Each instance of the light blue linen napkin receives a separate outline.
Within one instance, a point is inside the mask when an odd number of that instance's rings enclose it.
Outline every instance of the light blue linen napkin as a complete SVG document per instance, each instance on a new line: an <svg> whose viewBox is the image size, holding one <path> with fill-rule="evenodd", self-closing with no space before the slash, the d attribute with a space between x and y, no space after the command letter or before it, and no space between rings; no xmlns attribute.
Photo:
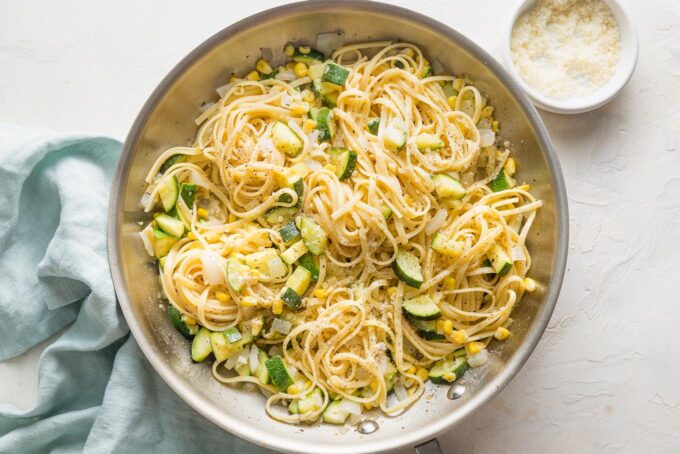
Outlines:
<svg viewBox="0 0 680 454"><path fill-rule="evenodd" d="M44 351L40 359L38 404L30 411L20 411L6 404L0 405L0 453L68 453L81 452L104 453L269 452L219 429L178 398L149 365L131 336L116 302L109 271L106 244L106 220L109 189L121 146L116 139L90 135L69 135L0 124L0 357L0 361L19 355L59 331L64 330L58 339Z"/></svg>

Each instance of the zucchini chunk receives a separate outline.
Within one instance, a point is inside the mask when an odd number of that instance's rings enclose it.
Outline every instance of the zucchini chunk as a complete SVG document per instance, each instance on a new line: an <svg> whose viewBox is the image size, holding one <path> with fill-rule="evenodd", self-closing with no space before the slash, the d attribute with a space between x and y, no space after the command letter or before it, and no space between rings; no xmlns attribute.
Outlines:
<svg viewBox="0 0 680 454"><path fill-rule="evenodd" d="M428 295L421 295L404 300L402 304L402 308L408 315L417 320L435 320L441 317L441 312L438 306L432 298Z"/></svg>
<svg viewBox="0 0 680 454"><path fill-rule="evenodd" d="M265 365L268 371L271 380L278 390L282 392L286 392L287 388L294 383L281 357L278 355L265 360Z"/></svg>
<svg viewBox="0 0 680 454"><path fill-rule="evenodd" d="M308 288L311 282L311 272L304 267L298 266L295 270L287 280L286 283L286 287L291 289L300 297L302 297Z"/></svg>
<svg viewBox="0 0 680 454"><path fill-rule="evenodd" d="M319 388L314 388L311 393L306 396L298 401L297 409L299 414L302 414L319 410L322 406L324 401L323 394Z"/></svg>
<svg viewBox="0 0 680 454"><path fill-rule="evenodd" d="M315 258L313 254L307 251L303 256L299 258L299 264L303 267L310 271L312 281L316 282L318 280L320 272Z"/></svg>
<svg viewBox="0 0 680 454"><path fill-rule="evenodd" d="M159 258L165 257L178 240L178 238L169 235L159 229L153 229L153 249L155 257L161 259Z"/></svg>
<svg viewBox="0 0 680 454"><path fill-rule="evenodd" d="M242 333L235 328L231 328L225 331L211 333L210 336L211 347L217 361L220 362L225 360L235 353L244 348L244 346L252 342L254 337L248 332L244 332Z"/></svg>
<svg viewBox="0 0 680 454"><path fill-rule="evenodd" d="M197 325L190 325L185 322L181 312L171 304L168 304L168 314L172 324L185 338L189 339L196 335L199 329Z"/></svg>
<svg viewBox="0 0 680 454"><path fill-rule="evenodd" d="M196 184L182 183L180 187L180 196L182 199L190 209L192 208L195 200L197 186Z"/></svg>
<svg viewBox="0 0 680 454"><path fill-rule="evenodd" d="M164 162L160 168L159 172L163 174L171 167L175 164L185 161L186 157L185 155L181 154L175 154L170 157Z"/></svg>
<svg viewBox="0 0 680 454"><path fill-rule="evenodd" d="M341 66L330 62L325 65L321 80L327 82L340 86L344 86L347 79L349 75L349 71Z"/></svg>
<svg viewBox="0 0 680 454"><path fill-rule="evenodd" d="M493 268L498 276L502 276L506 274L512 267L513 263L510 257L503 249L499 244L495 244L487 254L487 256Z"/></svg>
<svg viewBox="0 0 680 454"><path fill-rule="evenodd" d="M400 250L397 255L396 259L393 263L393 268L397 277L408 285L415 288L420 288L423 283L422 268L418 259L413 253L404 250Z"/></svg>
<svg viewBox="0 0 680 454"><path fill-rule="evenodd" d="M158 192L160 198L164 209L167 212L174 208L179 194L179 186L177 177L174 175L168 177L164 177L161 181L159 185Z"/></svg>
<svg viewBox="0 0 680 454"><path fill-rule="evenodd" d="M422 133L415 137L415 142L417 147L420 151L433 150L437 150L443 148L445 145L444 141L437 136L433 134L426 133Z"/></svg>
<svg viewBox="0 0 680 454"><path fill-rule="evenodd" d="M292 220L282 226L278 231L284 243L288 244L299 239L300 237L300 232L297 227L294 221Z"/></svg>
<svg viewBox="0 0 680 454"><path fill-rule="evenodd" d="M454 241L450 238L443 234L439 232L435 234L430 247L436 252L452 257L458 257L462 254L463 250L463 245L459 242Z"/></svg>
<svg viewBox="0 0 680 454"><path fill-rule="evenodd" d="M331 147L328 151L330 158L330 162L334 165L336 169L335 173L341 181L349 178L354 170L357 162L357 153L353 150L335 147Z"/></svg>
<svg viewBox="0 0 680 454"><path fill-rule="evenodd" d="M201 362L205 360L212 352L211 340L210 339L211 331L204 327L201 327L195 337L192 343L191 349L191 353L192 361L197 362Z"/></svg>
<svg viewBox="0 0 680 454"><path fill-rule="evenodd" d="M270 224L275 225L289 222L298 212L300 210L296 207L284 207L278 206L268 209L264 216L265 220Z"/></svg>
<svg viewBox="0 0 680 454"><path fill-rule="evenodd" d="M315 121L317 122L316 129L320 131L319 140L323 142L331 140L335 134L336 128L331 111L327 106L318 110L315 114Z"/></svg>
<svg viewBox="0 0 680 454"><path fill-rule="evenodd" d="M316 63L318 64L313 64L309 66L308 71L308 76L314 81L320 81L323 75L324 71L326 65L322 63Z"/></svg>
<svg viewBox="0 0 680 454"><path fill-rule="evenodd" d="M270 379L269 372L265 364L269 357L266 352L258 348L258 359L259 363L255 370L251 371L255 377L259 380L261 384L265 385L269 383Z"/></svg>
<svg viewBox="0 0 680 454"><path fill-rule="evenodd" d="M343 425L350 414L341 410L341 403L343 400L341 399L330 403L323 412L322 417L323 422L339 425Z"/></svg>
<svg viewBox="0 0 680 454"><path fill-rule="evenodd" d="M296 62L300 62L305 63L309 65L320 64L324 62L326 58L323 53L315 49L301 46L296 48L293 54L293 60ZM302 52L307 50L308 49L310 50L307 52Z"/></svg>
<svg viewBox="0 0 680 454"><path fill-rule="evenodd" d="M511 177L507 175L502 168L496 177L490 184L490 187L493 192L497 192L509 189L515 186L515 180Z"/></svg>
<svg viewBox="0 0 680 454"><path fill-rule="evenodd" d="M279 278L285 276L289 270L286 265L280 257L275 248L264 248L263 250L249 254L245 256L245 263L251 268L255 269L264 274L272 278Z"/></svg>
<svg viewBox="0 0 680 454"><path fill-rule="evenodd" d="M400 151L405 145L407 138L407 130L403 120L396 118L391 120L381 133L382 140L386 148L393 151Z"/></svg>
<svg viewBox="0 0 680 454"><path fill-rule="evenodd" d="M466 190L461 183L448 174L437 174L432 177L437 195L441 198L452 198L456 200L462 199L466 194Z"/></svg>
<svg viewBox="0 0 680 454"><path fill-rule="evenodd" d="M303 140L287 125L281 121L277 121L272 128L272 136L274 145L279 151L287 154L293 157L297 156L302 151L304 144Z"/></svg>
<svg viewBox="0 0 680 454"><path fill-rule="evenodd" d="M302 204L302 200L304 192L304 181L300 178L294 182L291 186L295 191L297 195L297 199L296 203L293 207L299 208ZM290 203L294 200L290 194L282 194L278 200L284 203Z"/></svg>
<svg viewBox="0 0 680 454"><path fill-rule="evenodd" d="M327 234L319 224L312 218L304 215L301 220L300 228L302 240L307 248L315 255L320 255L324 253L327 243Z"/></svg>
<svg viewBox="0 0 680 454"><path fill-rule="evenodd" d="M288 306L292 309L296 310L301 306L302 300L300 296L294 290L289 287L285 287L282 292L280 296L281 300Z"/></svg>
<svg viewBox="0 0 680 454"><path fill-rule="evenodd" d="M368 132L374 135L377 135L378 133L380 123L380 119L375 117L374 117L370 119L369 120L366 125L366 128Z"/></svg>
<svg viewBox="0 0 680 454"><path fill-rule="evenodd" d="M250 267L242 263L237 258L229 258L227 261L227 280L230 287L236 292L240 292L247 282L251 280Z"/></svg>
<svg viewBox="0 0 680 454"><path fill-rule="evenodd" d="M410 321L413 326L418 330L418 334L422 337L427 340L442 340L446 338L443 334L438 333L436 329L436 324L435 320L423 320L411 318Z"/></svg>
<svg viewBox="0 0 680 454"><path fill-rule="evenodd" d="M160 229L166 233L174 237L179 238L184 235L185 228L184 223L180 220L167 214L158 214L154 217Z"/></svg>
<svg viewBox="0 0 680 454"><path fill-rule="evenodd" d="M299 240L284 251L281 255L282 260L287 264L291 265L299 259L308 252L307 246L304 244L303 240Z"/></svg>
<svg viewBox="0 0 680 454"><path fill-rule="evenodd" d="M388 205L383 203L380 208L380 210L385 220L389 220L392 217L393 211Z"/></svg>
<svg viewBox="0 0 680 454"><path fill-rule="evenodd" d="M449 355L445 358L435 363L429 372L429 377L432 382L439 384L452 382L461 377L469 367L468 363L464 357L453 357Z"/></svg>

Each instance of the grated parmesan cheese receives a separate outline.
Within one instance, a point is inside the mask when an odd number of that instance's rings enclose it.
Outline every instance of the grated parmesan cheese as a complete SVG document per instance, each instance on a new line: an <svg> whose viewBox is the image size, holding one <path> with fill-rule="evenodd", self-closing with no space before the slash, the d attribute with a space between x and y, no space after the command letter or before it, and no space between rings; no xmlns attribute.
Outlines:
<svg viewBox="0 0 680 454"><path fill-rule="evenodd" d="M525 82L543 95L558 99L563 99L588 95L605 84L613 75L620 56L620 35L618 25L609 7L601 0L538 0L532 8L520 16L513 29L511 39L511 54L513 62Z"/></svg>

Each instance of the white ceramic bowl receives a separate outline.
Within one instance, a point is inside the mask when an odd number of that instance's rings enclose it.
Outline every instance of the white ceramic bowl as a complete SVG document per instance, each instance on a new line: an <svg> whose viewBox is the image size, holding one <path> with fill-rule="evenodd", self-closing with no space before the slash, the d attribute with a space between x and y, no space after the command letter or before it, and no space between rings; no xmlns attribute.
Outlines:
<svg viewBox="0 0 680 454"><path fill-rule="evenodd" d="M612 100L624 87L632 75L636 65L638 54L638 37L635 25L631 17L617 0L603 0L610 8L618 24L621 38L621 54L613 76L607 83L587 96L559 99L547 97L528 85L522 78L512 60L510 42L513 28L519 16L533 6L537 0L518 0L505 33L505 40L503 48L503 59L507 69L529 96L535 105L540 108L551 112L565 114L576 114L590 111L602 106Z"/></svg>

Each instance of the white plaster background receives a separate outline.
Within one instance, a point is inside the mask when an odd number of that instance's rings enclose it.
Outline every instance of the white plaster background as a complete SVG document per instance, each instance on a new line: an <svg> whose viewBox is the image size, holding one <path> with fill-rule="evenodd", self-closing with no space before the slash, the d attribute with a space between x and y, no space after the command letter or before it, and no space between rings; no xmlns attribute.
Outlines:
<svg viewBox="0 0 680 454"><path fill-rule="evenodd" d="M637 70L625 91L611 104L592 113L569 117L542 113L560 156L568 188L571 232L568 271L556 311L538 348L514 381L486 407L439 439L446 453L560 452L565 453L680 452L680 193L680 2L676 0L622 0L635 17L640 35L640 56ZM0 121L47 128L108 133L123 139L137 112L157 83L185 54L216 31L241 18L280 3L266 0L181 2L161 1L0 1ZM435 17L464 33L499 58L503 29L515 2L500 0L400 0L395 3ZM26 408L35 401L37 361L40 347L22 357L0 364L0 400Z"/></svg>

